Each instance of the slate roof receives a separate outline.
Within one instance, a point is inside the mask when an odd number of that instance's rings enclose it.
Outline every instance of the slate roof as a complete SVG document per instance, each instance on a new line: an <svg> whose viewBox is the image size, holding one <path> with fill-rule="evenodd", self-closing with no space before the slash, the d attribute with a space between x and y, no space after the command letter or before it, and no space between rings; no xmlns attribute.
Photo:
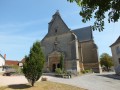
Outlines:
<svg viewBox="0 0 120 90"><path fill-rule="evenodd" d="M85 27L73 30L72 31L77 37L80 42L86 41L93 40L92 30L91 26L87 26L89 27Z"/></svg>
<svg viewBox="0 0 120 90"><path fill-rule="evenodd" d="M120 43L120 35L117 40L109 47L111 47L119 43Z"/></svg>

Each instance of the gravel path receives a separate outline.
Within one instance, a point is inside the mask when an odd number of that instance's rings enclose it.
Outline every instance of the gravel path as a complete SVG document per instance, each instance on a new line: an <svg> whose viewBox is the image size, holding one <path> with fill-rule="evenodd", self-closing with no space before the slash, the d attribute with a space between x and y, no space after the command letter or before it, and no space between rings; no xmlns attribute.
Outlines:
<svg viewBox="0 0 120 90"><path fill-rule="evenodd" d="M62 83L72 85L79 87L80 87L90 90L120 90L120 75L119 77L114 75L114 73L105 73L103 74L89 74L78 77L77 77L70 79L55 78L55 77L50 79L50 81Z"/></svg>
<svg viewBox="0 0 120 90"><path fill-rule="evenodd" d="M103 74L87 74L82 76L76 77L69 79L59 78L48 76L44 76L42 77L47 77L49 81L62 83L71 85L83 88L90 90L120 90L120 76L117 76L113 73L105 73ZM24 84L28 83L25 77L23 76L0 76L0 86L4 86L16 84Z"/></svg>
<svg viewBox="0 0 120 90"><path fill-rule="evenodd" d="M24 84L28 83L24 76L0 76L0 86L5 86L15 84Z"/></svg>

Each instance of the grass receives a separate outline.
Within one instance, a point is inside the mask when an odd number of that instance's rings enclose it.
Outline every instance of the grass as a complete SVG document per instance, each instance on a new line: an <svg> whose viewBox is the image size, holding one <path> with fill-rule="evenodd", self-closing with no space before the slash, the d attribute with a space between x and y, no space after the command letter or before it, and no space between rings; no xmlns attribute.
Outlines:
<svg viewBox="0 0 120 90"><path fill-rule="evenodd" d="M33 87L29 86L31 85L25 84L21 84L11 85L4 87L0 87L0 90L86 90L78 87L77 87L64 84L57 83L46 81L41 81L43 82L39 82L35 83L35 86Z"/></svg>

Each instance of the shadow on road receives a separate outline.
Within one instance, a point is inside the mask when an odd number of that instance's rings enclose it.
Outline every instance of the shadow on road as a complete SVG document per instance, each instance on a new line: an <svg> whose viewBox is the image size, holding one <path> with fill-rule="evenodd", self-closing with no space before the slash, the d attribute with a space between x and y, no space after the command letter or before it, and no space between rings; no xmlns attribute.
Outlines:
<svg viewBox="0 0 120 90"><path fill-rule="evenodd" d="M26 89L32 87L30 85L22 84L16 84L12 85L8 85L9 88L14 89Z"/></svg>
<svg viewBox="0 0 120 90"><path fill-rule="evenodd" d="M96 76L101 76L113 79L120 80L120 76L115 74L101 74L103 75L98 75Z"/></svg>

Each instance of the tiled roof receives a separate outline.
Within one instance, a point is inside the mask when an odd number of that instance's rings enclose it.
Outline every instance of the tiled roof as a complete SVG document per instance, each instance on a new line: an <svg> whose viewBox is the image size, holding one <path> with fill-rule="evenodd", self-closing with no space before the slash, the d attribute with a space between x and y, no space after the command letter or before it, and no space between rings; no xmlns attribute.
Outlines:
<svg viewBox="0 0 120 90"><path fill-rule="evenodd" d="M86 27L73 30L72 31L77 37L80 42L86 41L93 40L93 38L91 26Z"/></svg>
<svg viewBox="0 0 120 90"><path fill-rule="evenodd" d="M5 65L18 65L19 61L7 60L5 61Z"/></svg>
<svg viewBox="0 0 120 90"><path fill-rule="evenodd" d="M120 43L120 35L117 40L109 47L111 47L119 43Z"/></svg>

